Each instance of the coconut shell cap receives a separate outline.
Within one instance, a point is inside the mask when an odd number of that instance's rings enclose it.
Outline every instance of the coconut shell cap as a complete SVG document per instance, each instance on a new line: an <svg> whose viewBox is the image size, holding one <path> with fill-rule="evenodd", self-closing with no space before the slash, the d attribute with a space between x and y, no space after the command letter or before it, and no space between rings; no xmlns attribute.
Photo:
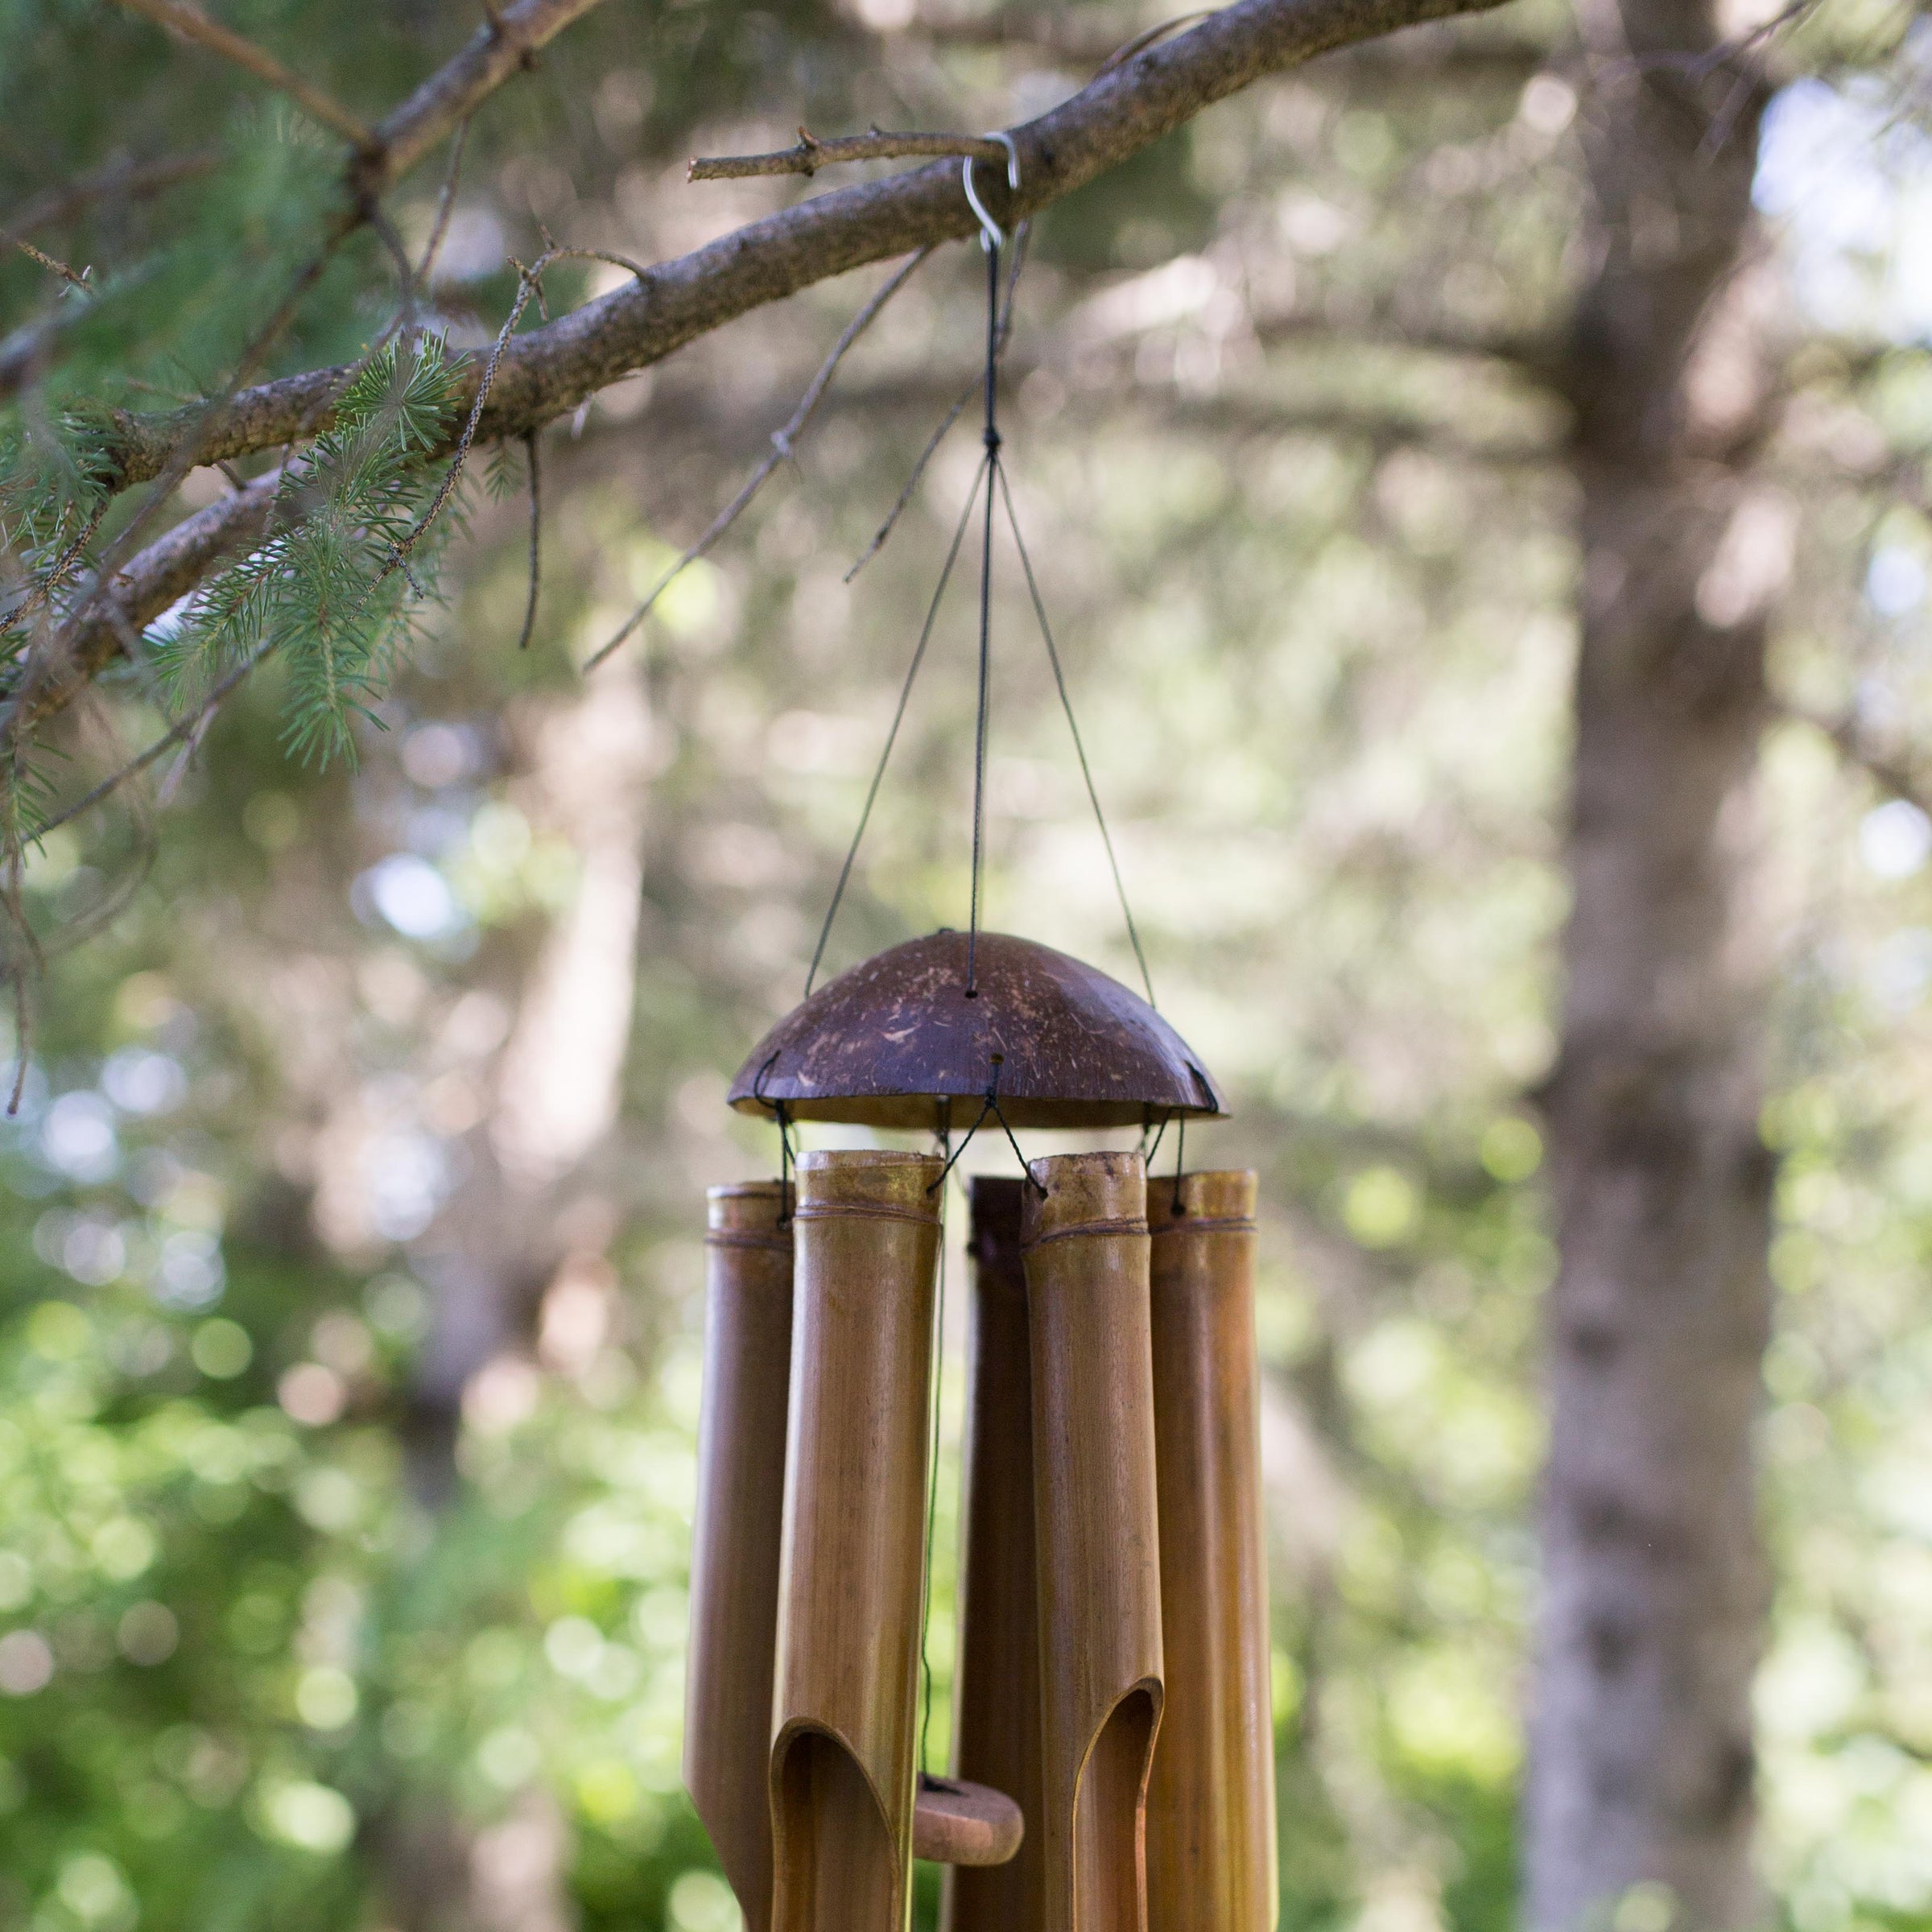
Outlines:
<svg viewBox="0 0 1932 1932"><path fill-rule="evenodd" d="M974 993L967 993L968 935L946 931L890 948L849 970L808 997L766 1036L739 1071L729 1098L738 1110L770 1116L781 1103L790 1118L920 1130L972 1125L990 1088L1013 1128L1066 1129L1138 1125L1171 1117L1216 1117L1224 1111L1219 1092L1186 1043L1146 1002L1113 978L1058 951L1026 939L986 932L977 936Z"/></svg>

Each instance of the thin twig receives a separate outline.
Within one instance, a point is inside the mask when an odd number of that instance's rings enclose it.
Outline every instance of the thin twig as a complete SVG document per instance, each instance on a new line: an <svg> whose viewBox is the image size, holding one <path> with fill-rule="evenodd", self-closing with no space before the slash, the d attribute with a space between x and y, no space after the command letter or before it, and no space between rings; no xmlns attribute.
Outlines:
<svg viewBox="0 0 1932 1932"><path fill-rule="evenodd" d="M538 434L533 431L523 439L526 464L529 502L528 562L528 592L526 606L518 646L520 651L528 648L534 632L540 594L541 488Z"/></svg>
<svg viewBox="0 0 1932 1932"><path fill-rule="evenodd" d="M233 667L210 691L207 699L195 713L180 720L133 758L79 799L45 823L40 830L43 835L83 815L155 762L174 745L200 735L225 700L277 646L273 639L261 645Z"/></svg>
<svg viewBox="0 0 1932 1932"><path fill-rule="evenodd" d="M73 287L89 294L93 292L85 271L76 272L67 263L43 251L17 234L0 229L0 239L9 240L16 249Z"/></svg>
<svg viewBox="0 0 1932 1932"><path fill-rule="evenodd" d="M568 415L588 397L754 308L783 299L819 280L902 255L918 246L976 234L977 223L961 195L958 166L938 163L824 192L720 236L545 329L525 332L506 351L508 369L480 433L487 440L516 437L534 425ZM988 171L980 184L1001 217L1036 214L1245 85L1320 55L1422 21L1488 11L1504 0L1236 0L1203 23L1142 54L1035 119L1009 130L1021 157L1022 188L1013 195ZM237 398L198 460L237 456L279 445L343 373L325 368L291 375ZM168 415L126 413L103 434L101 454L109 489L122 489L150 478L184 427ZM424 108L427 117L445 132L457 117ZM537 2L521 0L503 11L506 24Z"/></svg>
<svg viewBox="0 0 1932 1932"><path fill-rule="evenodd" d="M144 163L119 159L63 186L47 191L14 211L10 225L17 235L72 219L97 202L119 198L131 201L157 195L182 182L213 171L220 157L213 152L202 152Z"/></svg>
<svg viewBox="0 0 1932 1932"><path fill-rule="evenodd" d="M214 52L287 97L314 120L345 138L358 151L374 152L379 144L371 130L320 89L291 70L266 51L211 19L186 0L118 0L121 6Z"/></svg>
<svg viewBox="0 0 1932 1932"><path fill-rule="evenodd" d="M451 153L433 225L415 273L418 286L428 289L436 256L445 237L454 207L470 124L467 118L458 124L452 140Z"/></svg>
<svg viewBox="0 0 1932 1932"><path fill-rule="evenodd" d="M887 542L910 502L931 460L973 397L984 390L984 374L976 373L958 396L923 449L896 500L866 549L848 569L842 580L848 584ZM1017 286L1025 259L1029 225L1023 222L1015 233L1013 261L996 344L996 357L1003 357L1011 332Z"/></svg>
<svg viewBox="0 0 1932 1932"><path fill-rule="evenodd" d="M518 293L488 357L477 396L448 466L434 495L416 523L393 546L376 576L363 592L364 601L400 568L440 514L460 481L505 347L531 299L539 292L541 275L557 258L576 251L549 248L529 267L516 262L519 278Z"/></svg>
<svg viewBox="0 0 1932 1932"><path fill-rule="evenodd" d="M819 141L801 126L797 144L786 150L755 155L691 159L687 167L687 181L698 182L788 175L813 175L820 167L868 160L919 157L968 156L1002 164L1009 158L1002 143L986 137L939 132L889 132L873 126L867 134Z"/></svg>
<svg viewBox="0 0 1932 1932"><path fill-rule="evenodd" d="M617 632L584 663L585 673L595 669L631 636L674 580L693 562L702 557L737 520L779 464L792 456L795 441L807 425L844 356L862 333L931 252L928 246L917 250L894 272L852 320L807 386L789 421L771 436L769 450L729 503L716 516L704 533L665 572Z"/></svg>
<svg viewBox="0 0 1932 1932"><path fill-rule="evenodd" d="M1123 65L1137 54L1177 32L1211 18L1216 9L1199 9L1167 19L1137 34L1108 56L1094 71L1096 79Z"/></svg>

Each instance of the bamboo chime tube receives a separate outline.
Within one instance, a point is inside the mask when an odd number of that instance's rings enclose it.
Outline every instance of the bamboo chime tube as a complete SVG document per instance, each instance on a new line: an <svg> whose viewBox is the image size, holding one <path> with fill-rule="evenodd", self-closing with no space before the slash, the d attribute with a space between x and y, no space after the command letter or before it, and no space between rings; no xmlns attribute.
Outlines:
<svg viewBox="0 0 1932 1932"><path fill-rule="evenodd" d="M1040 1682L1027 1295L1020 1249L1022 1180L980 1175L972 1183L970 1251L973 1262L960 1615L960 1649L956 1686L956 1774L1007 1794L1018 1804L1026 1827L1016 1856L1001 1865L948 1870L940 1922L946 1932L1041 1932L1043 1906Z"/></svg>
<svg viewBox="0 0 1932 1932"><path fill-rule="evenodd" d="M767 1784L792 1321L792 1238L785 1213L788 1191L774 1181L710 1189L707 1237L708 1302L690 1591L691 1620L684 1748L684 1778L752 1932L770 1927L773 1864Z"/></svg>
<svg viewBox="0 0 1932 1932"><path fill-rule="evenodd" d="M1166 1700L1149 1787L1147 1843L1150 1932L1271 1932L1278 1917L1269 1647L1260 1465L1258 1377L1254 1327L1256 1175L1248 1171L1200 1172L1149 1183L1154 1386L1163 1597Z"/></svg>
<svg viewBox="0 0 1932 1932"><path fill-rule="evenodd" d="M803 1154L798 1166L793 1347L770 1787L775 1870L774 1932L902 1932L909 1906L931 1374L939 1216L933 1188L942 1170L936 1157L877 1150L824 1150Z"/></svg>
<svg viewBox="0 0 1932 1932"><path fill-rule="evenodd" d="M1044 1793L1042 1806L1046 1932L1143 1932L1146 1926L1145 1813L1148 1767L1162 1704L1162 1656L1144 1162L1137 1154L1101 1153L1046 1158L1032 1163L1022 1228L1030 1330Z"/></svg>

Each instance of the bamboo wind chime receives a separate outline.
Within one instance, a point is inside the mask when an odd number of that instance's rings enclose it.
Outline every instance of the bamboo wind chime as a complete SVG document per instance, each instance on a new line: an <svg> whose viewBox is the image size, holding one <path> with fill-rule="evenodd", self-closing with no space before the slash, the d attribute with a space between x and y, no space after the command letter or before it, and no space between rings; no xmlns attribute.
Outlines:
<svg viewBox="0 0 1932 1932"><path fill-rule="evenodd" d="M906 1932L915 1858L943 1864L947 1932L1269 1932L1276 1920L1272 1736L1253 1319L1255 1176L1208 1171L1150 1181L1141 1151L1074 1153L1024 1162L1024 1179L976 1178L971 1189L972 1309L952 1775L924 1765L919 1669L927 1610L943 1205L949 1168L982 1125L1018 1132L1178 1125L1224 1112L1213 1083L1148 1000L1063 953L980 927L993 502L1005 490L994 411L1000 232L979 206L989 268L985 510L971 924L890 948L812 993L753 1050L729 1098L779 1125L781 1178L711 1191L707 1319L691 1580L684 1774L750 1932ZM791 1159L790 1129L801 1121L931 1131L939 1151L817 1150Z"/></svg>

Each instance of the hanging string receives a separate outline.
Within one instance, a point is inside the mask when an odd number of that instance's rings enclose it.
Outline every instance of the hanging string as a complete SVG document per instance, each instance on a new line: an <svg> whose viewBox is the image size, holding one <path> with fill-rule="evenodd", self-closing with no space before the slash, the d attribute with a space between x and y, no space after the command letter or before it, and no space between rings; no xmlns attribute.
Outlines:
<svg viewBox="0 0 1932 1932"><path fill-rule="evenodd" d="M991 478L998 477L1001 437L997 421L999 335L999 242L994 238L998 231L983 224L981 240L987 269L986 336L985 370L984 469L989 473L984 518L979 614L977 704L976 724L969 927L965 993L968 998L976 997L976 945L980 916L985 838L985 782L989 725L991 625L992 551L995 493ZM971 200L971 162L964 172Z"/></svg>
<svg viewBox="0 0 1932 1932"><path fill-rule="evenodd" d="M911 693L931 639L935 620L980 488L986 480L989 462L983 459L952 539L943 569L924 620L888 733L815 945L805 984L806 997L810 996L899 732L903 722Z"/></svg>
<svg viewBox="0 0 1932 1932"><path fill-rule="evenodd" d="M1127 894L1115 848L1103 811L1039 588L1021 530L1004 468L995 460L993 469L1005 510L1008 524L1022 566L1024 576L1094 815L1103 843L1129 939L1150 1006L1158 1006L1148 964Z"/></svg>

